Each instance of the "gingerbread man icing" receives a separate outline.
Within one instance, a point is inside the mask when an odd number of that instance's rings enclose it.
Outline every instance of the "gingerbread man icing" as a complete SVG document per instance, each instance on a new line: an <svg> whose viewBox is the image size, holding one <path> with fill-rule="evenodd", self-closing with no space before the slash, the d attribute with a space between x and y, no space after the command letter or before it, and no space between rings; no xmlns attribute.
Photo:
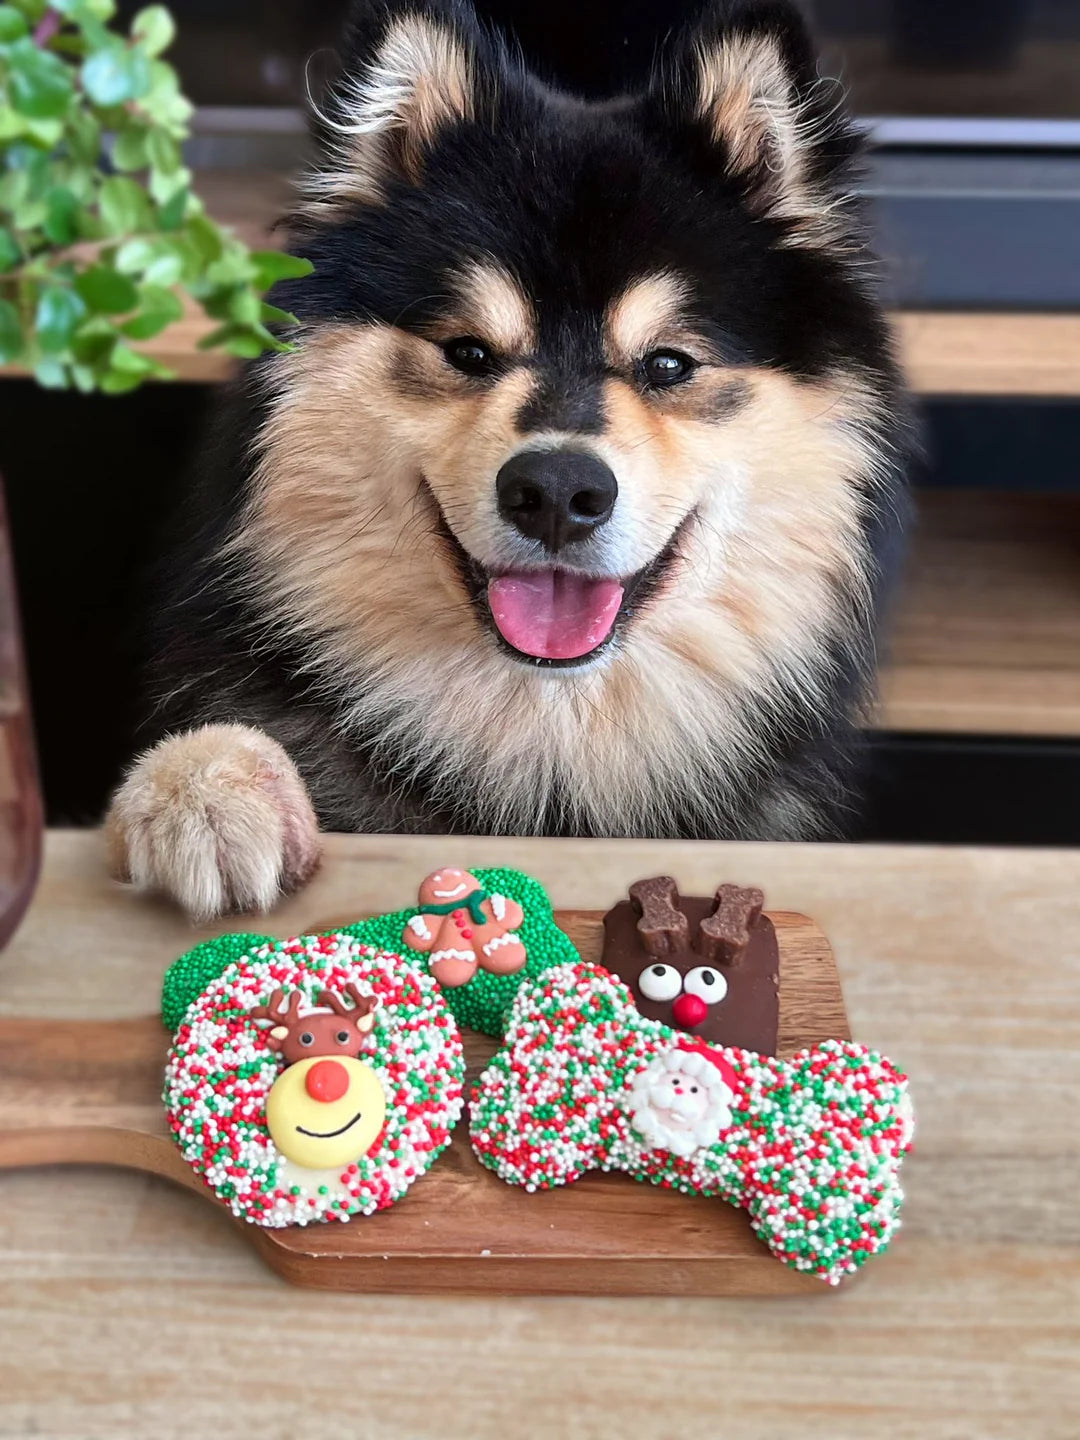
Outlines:
<svg viewBox="0 0 1080 1440"><path fill-rule="evenodd" d="M446 868L427 876L420 886L418 897L420 912L408 921L403 938L411 949L428 954L431 972L443 987L452 988L469 983L479 968L498 975L512 974L524 966L528 955L517 931L525 916L520 904L502 894L488 894L474 875L459 868Z"/></svg>

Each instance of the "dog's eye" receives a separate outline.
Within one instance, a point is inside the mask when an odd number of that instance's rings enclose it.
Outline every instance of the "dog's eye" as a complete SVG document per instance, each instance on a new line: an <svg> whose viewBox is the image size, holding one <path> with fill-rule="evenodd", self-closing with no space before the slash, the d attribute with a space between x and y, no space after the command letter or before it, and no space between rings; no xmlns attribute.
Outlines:
<svg viewBox="0 0 1080 1440"><path fill-rule="evenodd" d="M462 337L447 342L444 347L444 353L449 363L464 373L474 375L490 374L495 358L489 348L480 341L472 337Z"/></svg>
<svg viewBox="0 0 1080 1440"><path fill-rule="evenodd" d="M641 363L642 376L650 386L661 388L677 383L687 378L695 367L695 362L685 354L672 350L656 350L645 356Z"/></svg>

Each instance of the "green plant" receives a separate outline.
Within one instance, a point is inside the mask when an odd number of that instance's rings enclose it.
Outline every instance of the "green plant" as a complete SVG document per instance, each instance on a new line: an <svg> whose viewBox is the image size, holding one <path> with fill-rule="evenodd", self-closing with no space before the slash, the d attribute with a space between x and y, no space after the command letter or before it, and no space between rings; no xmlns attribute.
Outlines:
<svg viewBox="0 0 1080 1440"><path fill-rule="evenodd" d="M272 250L252 250L206 216L180 152L193 108L180 91L175 70L160 58L174 36L174 22L164 6L152 5L136 14L128 36L109 27L115 0L8 0L0 5L0 361L30 368L41 385L120 393L170 371L134 346L157 335L184 313L178 290L186 291L218 325L201 343L250 358L266 350L290 348L267 327L295 319L261 298L277 280L307 274L310 263Z"/></svg>

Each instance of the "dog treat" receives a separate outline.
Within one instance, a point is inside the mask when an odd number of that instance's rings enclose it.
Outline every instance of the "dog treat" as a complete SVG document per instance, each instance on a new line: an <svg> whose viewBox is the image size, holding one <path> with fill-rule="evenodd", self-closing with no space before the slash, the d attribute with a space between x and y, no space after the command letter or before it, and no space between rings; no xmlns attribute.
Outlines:
<svg viewBox="0 0 1080 1440"><path fill-rule="evenodd" d="M373 1213L396 1202L443 1151L463 1108L464 1057L459 1030L436 981L421 964L365 946L346 934L263 942L232 961L188 1008L169 1051L163 1096L171 1129L187 1162L236 1216L273 1228Z"/></svg>
<svg viewBox="0 0 1080 1440"><path fill-rule="evenodd" d="M466 954L458 958L468 982L453 984L443 992L460 1025L497 1037L503 1034L509 1009L521 984L560 964L580 959L569 938L556 926L550 900L539 882L517 870L498 868L465 872L445 868L434 873L445 877L436 887L441 891L471 880L478 888L459 901L454 896L439 902L464 910L470 920L453 923L474 931L471 937L460 936L464 943L450 947L464 951L478 940L482 928L469 909L470 899L487 925L513 927L505 933L515 935L525 955L523 963L515 945L497 946L488 957L473 952L474 965ZM403 937L416 934L412 922L420 918L431 933L435 928L426 917L433 913L422 906L375 917L345 928L345 932L380 949L404 950ZM452 885L445 879L456 874L467 878ZM507 958L518 967L507 973ZM423 884L434 886L431 876Z"/></svg>
<svg viewBox="0 0 1080 1440"><path fill-rule="evenodd" d="M773 924L762 912L764 900L761 890L721 884L712 898L680 895L672 877L662 876L638 882L629 889L629 899L618 904L605 916L604 967L627 983L642 1014L714 1044L726 1044L764 1054L776 1053L779 1019L779 948Z"/></svg>
<svg viewBox="0 0 1080 1440"><path fill-rule="evenodd" d="M718 1197L748 1211L753 1229L779 1260L834 1285L887 1246L898 1227L903 1196L898 1175L914 1129L906 1077L878 1054L852 1042L828 1041L784 1061L733 1047L712 1047L639 1014L626 986L599 967L580 963L558 967L522 987L513 1007L505 1042L479 1079L470 1106L470 1138L479 1159L505 1181L532 1191L571 1183L591 1169L613 1170L684 1193Z"/></svg>
<svg viewBox="0 0 1080 1440"><path fill-rule="evenodd" d="M466 984L444 980L447 971L441 965L438 977L445 988L445 999L461 1025L501 1037L509 1007L523 978L536 976L551 966L580 958L570 940L555 924L551 903L540 883L519 871L499 868L465 872L477 888L456 907L470 916L469 903L477 904L482 891L490 908L483 911L488 924L511 926L517 942L499 944L483 961L459 957ZM232 963L275 941L270 936L227 934L199 944L173 962L163 979L162 1020L174 1032L205 988ZM433 912L420 907L383 914L337 930L381 951L413 953L414 947L404 940L408 933L417 934L411 923ZM414 963L426 970L431 962L418 951ZM435 873L450 875L449 869Z"/></svg>
<svg viewBox="0 0 1080 1440"><path fill-rule="evenodd" d="M497 975L512 975L524 966L528 955L517 931L525 916L520 904L498 892L489 895L477 878L464 870L449 867L427 876L419 888L419 911L408 920L402 935L407 946L428 956L431 972L444 988L454 988L471 982L481 969Z"/></svg>

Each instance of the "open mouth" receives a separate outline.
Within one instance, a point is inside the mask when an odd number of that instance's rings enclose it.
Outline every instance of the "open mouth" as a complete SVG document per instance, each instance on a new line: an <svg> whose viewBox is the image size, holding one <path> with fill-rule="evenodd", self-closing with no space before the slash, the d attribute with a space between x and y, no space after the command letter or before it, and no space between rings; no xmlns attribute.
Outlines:
<svg viewBox="0 0 1080 1440"><path fill-rule="evenodd" d="M675 559L687 520L683 522L664 548L647 566L627 577L592 577L558 567L490 572L464 549L445 519L434 496L425 484L455 566L477 613L511 655L536 666L568 668L589 662L624 630L656 590Z"/></svg>
<svg viewBox="0 0 1080 1440"><path fill-rule="evenodd" d="M345 1133L361 1120L362 1115L360 1111L349 1122L334 1131L328 1132L314 1132L300 1126L296 1127L297 1132L310 1138L316 1138L325 1139L334 1138Z"/></svg>

